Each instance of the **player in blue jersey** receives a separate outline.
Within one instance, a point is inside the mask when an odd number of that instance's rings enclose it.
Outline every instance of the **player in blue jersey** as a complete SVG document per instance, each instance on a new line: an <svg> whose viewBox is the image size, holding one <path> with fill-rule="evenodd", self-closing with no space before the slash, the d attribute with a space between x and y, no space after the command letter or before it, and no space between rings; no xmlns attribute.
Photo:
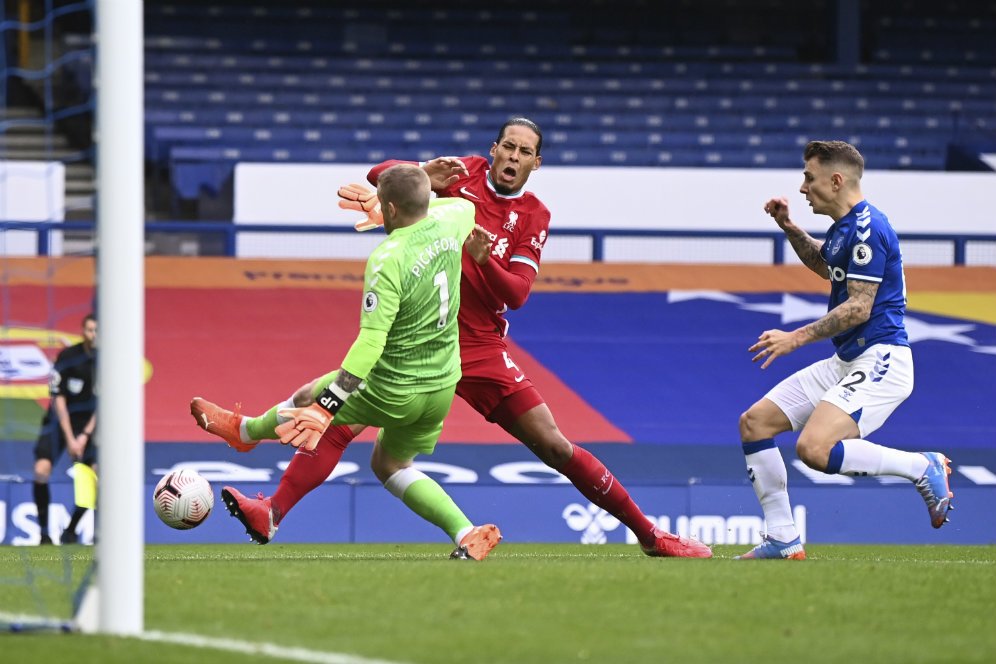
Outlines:
<svg viewBox="0 0 996 664"><path fill-rule="evenodd" d="M766 330L749 349L764 370L776 359L808 343L829 338L836 348L835 354L786 378L740 416L739 428L749 476L764 512L767 528L763 541L740 559L805 559L805 552L792 515L787 489L787 471L773 437L789 430L800 432L796 448L799 458L811 468L830 474L903 477L913 482L926 503L933 528L941 528L951 507L949 459L939 452L912 453L878 445L866 440L912 392L914 379L912 355L904 325L906 293L899 241L886 216L866 201L859 186L865 162L856 148L842 141L812 141L806 146L804 180L800 189L816 214L828 215L834 222L821 242L791 222L786 198L772 198L763 207L785 234L804 265L832 284L827 315L794 331Z"/></svg>

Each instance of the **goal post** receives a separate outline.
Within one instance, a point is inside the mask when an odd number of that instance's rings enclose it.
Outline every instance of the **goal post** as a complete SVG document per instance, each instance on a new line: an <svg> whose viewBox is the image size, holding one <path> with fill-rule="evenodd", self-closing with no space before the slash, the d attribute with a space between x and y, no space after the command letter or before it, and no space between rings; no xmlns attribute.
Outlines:
<svg viewBox="0 0 996 664"><path fill-rule="evenodd" d="M100 429L98 459L101 478L97 511L96 570L99 595L97 632L134 636L144 630L144 390L142 377L144 350L144 191L143 0L97 0L95 8L96 63L97 293L101 340L97 382L98 388L97 422Z"/></svg>

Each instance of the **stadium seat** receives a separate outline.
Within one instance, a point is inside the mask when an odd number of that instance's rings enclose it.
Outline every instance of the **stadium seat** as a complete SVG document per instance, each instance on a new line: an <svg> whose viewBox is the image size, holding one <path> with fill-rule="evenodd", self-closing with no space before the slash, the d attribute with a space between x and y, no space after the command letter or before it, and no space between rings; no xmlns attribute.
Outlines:
<svg viewBox="0 0 996 664"><path fill-rule="evenodd" d="M205 176L204 189L218 189L218 169L192 169L196 159L230 161L235 149L241 158L337 160L345 154L365 161L380 155L414 158L487 151L496 127L513 115L529 115L545 129L544 158L548 164L798 167L800 148L810 139L837 137L855 141L883 168L943 168L945 148L959 126L996 127L996 52L989 48L994 19L974 20L963 6L938 13L921 8L895 15L895 3L877 3L866 12L871 58L855 67L805 60L799 53L819 46L804 23L805 10L783 2L782 29L763 48L747 42L720 43L707 11L686 6L680 31L657 19L662 8L649 7L638 25L600 7L590 8L585 20L599 30L580 30L560 5L539 3L525 22L516 7L479 9L452 3L425 12L424 8L305 6L280 2L203 4L187 0L146 6L146 139L149 158L180 175L183 195L190 195L194 173ZM510 39L522 47L514 52L501 46ZM747 12L740 20L747 26L757 17Z"/></svg>

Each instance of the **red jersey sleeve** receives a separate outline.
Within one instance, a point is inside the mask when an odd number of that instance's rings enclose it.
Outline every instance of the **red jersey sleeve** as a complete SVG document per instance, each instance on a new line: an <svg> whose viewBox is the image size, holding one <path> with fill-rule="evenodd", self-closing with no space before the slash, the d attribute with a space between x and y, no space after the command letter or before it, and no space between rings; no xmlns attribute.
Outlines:
<svg viewBox="0 0 996 664"><path fill-rule="evenodd" d="M550 220L550 214L547 208L534 196L529 193L529 198L524 201L527 205L527 212L523 216L525 221L510 248L510 266L519 263L527 265L538 273L541 260L541 253L547 237Z"/></svg>
<svg viewBox="0 0 996 664"><path fill-rule="evenodd" d="M426 162L421 162L391 159L380 163L371 168L367 176L368 181L375 186L381 173L392 166L399 164L410 164L420 166ZM489 162L481 157L477 156L465 156L459 158L469 168L474 164L474 160L483 161L485 168ZM449 190L458 191L458 188L451 187L442 191L437 193L441 196L458 197L457 193L448 193ZM460 178L460 181L465 181L467 176Z"/></svg>
<svg viewBox="0 0 996 664"><path fill-rule="evenodd" d="M495 260L489 260L481 269L487 281L488 285L496 295L504 301L508 308L514 310L519 308L525 303L538 272L531 267L522 263L511 263L508 270L503 269Z"/></svg>
<svg viewBox="0 0 996 664"><path fill-rule="evenodd" d="M399 164L407 164L418 165L418 162L402 160L387 160L371 168L367 175L367 181L376 187L378 179L381 173L392 166Z"/></svg>

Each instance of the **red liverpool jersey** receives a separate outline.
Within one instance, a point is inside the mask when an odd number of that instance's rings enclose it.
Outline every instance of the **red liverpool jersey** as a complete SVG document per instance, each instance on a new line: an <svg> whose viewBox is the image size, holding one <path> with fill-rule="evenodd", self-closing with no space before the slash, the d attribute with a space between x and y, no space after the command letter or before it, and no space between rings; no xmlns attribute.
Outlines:
<svg viewBox="0 0 996 664"><path fill-rule="evenodd" d="M445 190L436 192L439 196L465 198L476 206L476 222L492 234L493 241L491 257L507 270L512 262L520 262L532 267L538 274L542 248L547 238L550 214L544 204L533 194L524 190L512 195L497 194L487 175L491 165L486 158L479 156L460 157L469 171L469 176L462 176ZM495 334L506 336L508 324L503 315L508 307L490 288L480 266L464 251L462 267L463 273L461 281L461 306L458 319L462 337ZM380 172L390 166L401 162L393 160L374 166L367 178L374 184Z"/></svg>
<svg viewBox="0 0 996 664"><path fill-rule="evenodd" d="M497 193L487 176L490 166L486 158L478 156L461 157L469 172L469 176L461 178L442 192L437 192L440 196L461 197L474 203L476 208L476 222L492 234L493 241L491 258L508 271L511 262L519 262L531 266L538 274L542 249L547 237L550 213L543 203L533 194L523 190L510 196ZM463 271L459 320L462 334L498 333L502 336L506 335L508 325L503 316L508 307L490 289L480 266L465 252L463 258Z"/></svg>

